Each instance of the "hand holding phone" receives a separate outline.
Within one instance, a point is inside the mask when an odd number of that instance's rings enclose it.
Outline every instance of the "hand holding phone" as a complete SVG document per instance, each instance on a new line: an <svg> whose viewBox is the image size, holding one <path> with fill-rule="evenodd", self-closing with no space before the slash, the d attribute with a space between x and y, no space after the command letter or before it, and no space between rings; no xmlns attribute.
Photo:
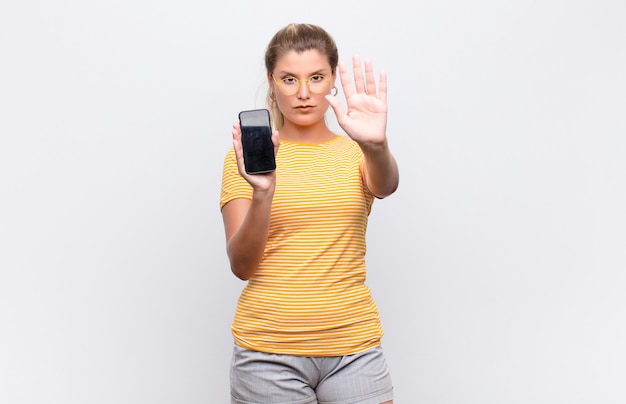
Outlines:
<svg viewBox="0 0 626 404"><path fill-rule="evenodd" d="M274 146L271 138L272 132L269 111L266 109L245 110L239 113L239 118L241 133L241 142L243 150L244 164L246 173L251 174L258 174L271 172L276 169Z"/></svg>

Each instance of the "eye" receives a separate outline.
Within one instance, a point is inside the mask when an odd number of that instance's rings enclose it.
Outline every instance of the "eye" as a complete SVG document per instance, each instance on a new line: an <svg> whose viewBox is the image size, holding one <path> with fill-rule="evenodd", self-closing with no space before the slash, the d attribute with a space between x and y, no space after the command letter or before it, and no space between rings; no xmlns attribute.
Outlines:
<svg viewBox="0 0 626 404"><path fill-rule="evenodd" d="M313 83L321 82L325 80L325 76L320 74L317 74L310 77L309 81Z"/></svg>
<svg viewBox="0 0 626 404"><path fill-rule="evenodd" d="M289 77L282 78L281 80L284 84L288 85L292 85L297 84L298 80L296 78L287 76Z"/></svg>

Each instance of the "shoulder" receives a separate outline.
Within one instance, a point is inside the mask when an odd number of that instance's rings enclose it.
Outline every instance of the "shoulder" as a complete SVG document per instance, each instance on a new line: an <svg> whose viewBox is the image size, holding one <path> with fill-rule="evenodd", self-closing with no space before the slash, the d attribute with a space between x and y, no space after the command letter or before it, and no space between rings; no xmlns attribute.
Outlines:
<svg viewBox="0 0 626 404"><path fill-rule="evenodd" d="M360 159L362 156L362 151L360 147L357 142L346 136L342 135L338 135L337 138L330 142L334 152L338 154L346 157L352 159Z"/></svg>

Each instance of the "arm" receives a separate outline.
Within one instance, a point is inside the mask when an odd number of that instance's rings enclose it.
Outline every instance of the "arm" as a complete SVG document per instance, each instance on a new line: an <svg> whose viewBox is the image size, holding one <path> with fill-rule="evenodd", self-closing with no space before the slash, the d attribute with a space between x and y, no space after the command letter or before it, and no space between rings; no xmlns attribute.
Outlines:
<svg viewBox="0 0 626 404"><path fill-rule="evenodd" d="M253 275L262 257L266 245L269 226L270 212L273 192L257 194L253 193L253 200L241 199L236 199L229 202L222 208L222 212L227 242L227 252L230 262L232 272L240 279L247 280Z"/></svg>
<svg viewBox="0 0 626 404"><path fill-rule="evenodd" d="M345 64L339 63L339 71L341 83L347 101L347 112L335 97L328 95L326 98L334 110L340 125L352 139L358 143L364 154L363 174L366 185L373 194L380 198L390 195L397 189L399 182L399 171L396 161L389 148L386 133L387 107L387 79L385 71L380 73L379 88L377 93L371 61L365 61L365 78L362 71L359 56L353 56L354 89L350 82Z"/></svg>
<svg viewBox="0 0 626 404"><path fill-rule="evenodd" d="M395 192L399 184L399 172L397 163L386 142L380 145L366 147L360 146L364 154L364 180L369 190L378 198L383 198L390 195Z"/></svg>
<svg viewBox="0 0 626 404"><path fill-rule="evenodd" d="M243 281L249 279L254 273L263 256L268 236L272 202L275 186L276 173L250 175L244 172L243 155L240 140L241 136L239 126L236 122L233 126L233 143L239 172L253 187L252 199L234 199L223 206L222 211L227 244L227 252L230 262L232 272ZM272 137L276 152L278 148L278 134L276 131Z"/></svg>

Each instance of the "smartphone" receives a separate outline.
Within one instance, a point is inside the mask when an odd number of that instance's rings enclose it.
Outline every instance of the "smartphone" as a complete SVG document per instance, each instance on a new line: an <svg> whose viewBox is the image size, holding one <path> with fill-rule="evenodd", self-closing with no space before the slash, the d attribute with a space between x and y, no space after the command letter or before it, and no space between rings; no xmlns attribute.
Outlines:
<svg viewBox="0 0 626 404"><path fill-rule="evenodd" d="M272 132L270 118L270 112L266 109L245 110L239 113L239 119L241 131L241 140L243 151L245 170L248 174L258 174L271 172L276 169L274 146L271 139Z"/></svg>

